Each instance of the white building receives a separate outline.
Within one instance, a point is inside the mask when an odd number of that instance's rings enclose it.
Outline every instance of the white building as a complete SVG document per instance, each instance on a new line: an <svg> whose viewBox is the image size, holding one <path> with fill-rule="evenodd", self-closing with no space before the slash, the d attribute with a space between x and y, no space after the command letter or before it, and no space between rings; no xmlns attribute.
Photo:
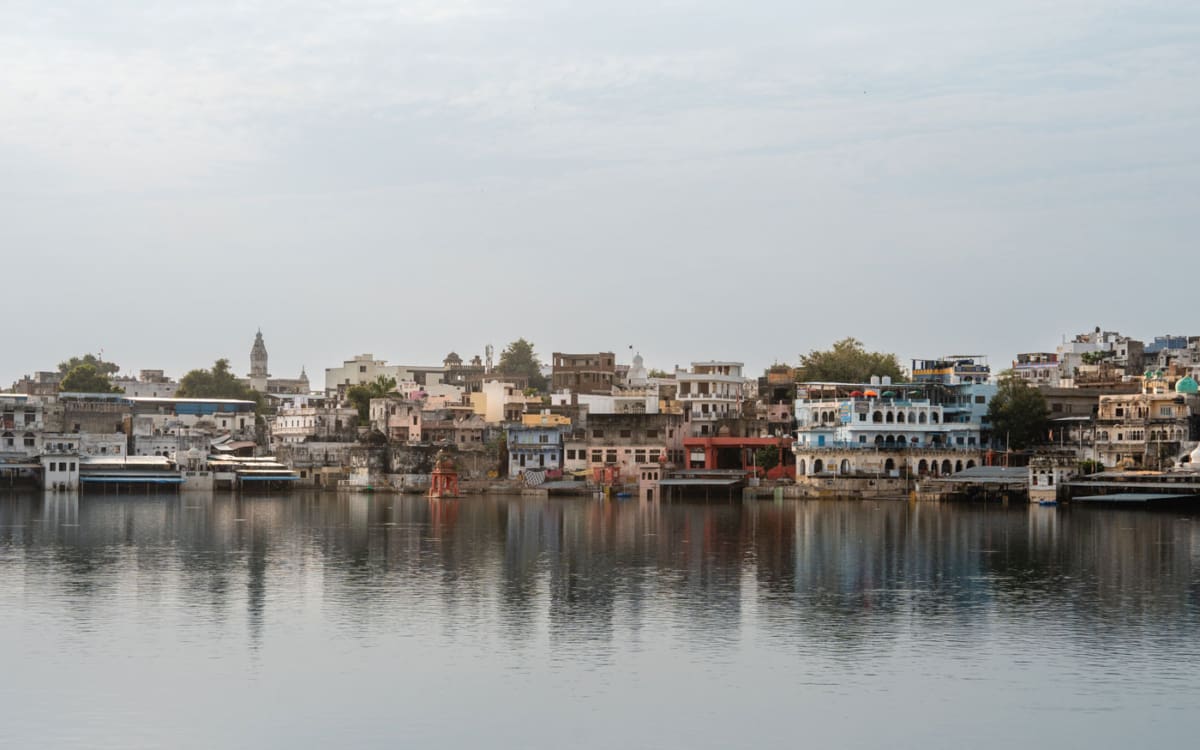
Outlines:
<svg viewBox="0 0 1200 750"><path fill-rule="evenodd" d="M267 421L272 445L293 444L316 440L337 440L357 425L357 410L351 407L339 407L331 400L323 396L295 395L282 400L276 410L276 414Z"/></svg>
<svg viewBox="0 0 1200 750"><path fill-rule="evenodd" d="M692 362L690 371L677 371L675 377L678 387L677 396L691 424L690 433L692 437L716 435L716 421L724 419L736 419L742 417L742 405L746 390L746 379L743 375L743 362L708 361L704 362Z"/></svg>
<svg viewBox="0 0 1200 750"><path fill-rule="evenodd" d="M176 398L180 384L176 381L167 378L162 370L141 370L137 378L129 377L113 378L113 384L122 390L126 396L135 397L166 398Z"/></svg>
<svg viewBox="0 0 1200 750"><path fill-rule="evenodd" d="M980 446L980 425L976 423L946 423L943 407L926 400L911 400L893 397L884 397L869 391L852 391L853 395L817 400L797 399L795 410L797 424L796 451L822 447L837 448L960 448L966 450L978 450Z"/></svg>
<svg viewBox="0 0 1200 750"><path fill-rule="evenodd" d="M555 406L570 406L576 404L587 409L587 414L659 414L659 397L656 389L644 388L636 390L617 391L612 394L575 394L568 390L551 394L551 404Z"/></svg>

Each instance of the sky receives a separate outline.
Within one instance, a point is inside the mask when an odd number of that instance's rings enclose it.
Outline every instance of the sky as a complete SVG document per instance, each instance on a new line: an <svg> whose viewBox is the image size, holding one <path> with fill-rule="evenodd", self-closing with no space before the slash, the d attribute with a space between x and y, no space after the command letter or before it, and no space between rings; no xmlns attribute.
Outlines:
<svg viewBox="0 0 1200 750"><path fill-rule="evenodd" d="M540 353L637 349L653 368L711 359L743 360L751 373L850 335L906 359L954 353L988 353L999 370L1019 351L1051 350L1063 337L1100 326L1145 339L1164 333L1200 333L1193 298L1200 262L1200 3L1182 1L802 2L366 0L191 2L5 0L0 10L0 314L6 324L0 386L80 353L101 351L127 371L157 367L177 376L224 356L245 373L254 332L263 329L275 376L294 377L303 365L318 386L325 369L366 351L395 363L437 364L452 349L466 358L525 336Z"/></svg>

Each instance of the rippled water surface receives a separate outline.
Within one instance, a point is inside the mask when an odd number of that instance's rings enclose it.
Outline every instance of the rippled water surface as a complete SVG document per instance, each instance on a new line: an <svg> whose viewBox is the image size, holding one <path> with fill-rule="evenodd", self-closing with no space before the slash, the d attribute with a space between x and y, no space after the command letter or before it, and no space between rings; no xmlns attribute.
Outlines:
<svg viewBox="0 0 1200 750"><path fill-rule="evenodd" d="M794 501L651 507L586 499L481 498L439 502L410 497L298 494L286 497L0 497L0 747L597 747L1043 747L1187 747L1200 735L1200 516L1103 510Z"/></svg>

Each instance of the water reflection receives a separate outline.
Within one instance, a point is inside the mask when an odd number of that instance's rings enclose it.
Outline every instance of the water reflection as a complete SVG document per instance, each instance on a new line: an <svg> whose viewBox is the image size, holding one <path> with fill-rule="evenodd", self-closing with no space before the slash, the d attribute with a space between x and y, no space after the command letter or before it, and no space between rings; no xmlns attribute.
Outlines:
<svg viewBox="0 0 1200 750"><path fill-rule="evenodd" d="M720 674L723 690L752 690L757 680L770 679L791 691L890 690L894 679L967 681L1001 673L1015 690L1040 675L1062 693L1079 684L1108 686L1092 708L1145 692L1161 705L1164 684L1185 704L1200 695L1195 673L1200 519L1160 513L987 506L912 505L892 502L804 502L642 506L636 503L497 497L434 501L413 497L301 494L285 497L184 496L180 498L23 496L0 498L0 606L25 618L9 625L7 655L33 665L33 656L11 644L48 628L67 669L134 645L141 657L171 659L173 649L220 661L234 655L270 675L281 668L273 658L301 661L327 656L333 673L373 650L439 671L471 670L507 681L573 675L563 690L640 692L657 679L643 664L681 675L673 689ZM319 670L298 682L314 690L323 673ZM358 662L359 675L375 667Z"/></svg>
<svg viewBox="0 0 1200 750"><path fill-rule="evenodd" d="M186 496L179 498L30 496L0 500L0 541L5 551L3 565L59 573L49 579L80 597L106 595L120 576L134 576L140 588L161 586L171 576L192 602L203 602L217 618L228 615L229 600L239 588L254 638L259 638L271 587L316 578L339 605L355 608L355 622L368 622L378 611L380 598L436 595L452 626L491 605L507 637L527 639L541 616L554 634L599 641L609 639L616 617L642 628L649 599L692 629L738 630L749 595L766 627L818 629L846 643L893 638L907 625L977 627L993 617L1070 617L1086 619L1099 638L1112 628L1136 627L1148 618L1190 621L1195 617L1200 523L1178 515L1134 512L827 502L644 506L632 503L501 498L436 501L406 497L304 494L293 497Z"/></svg>

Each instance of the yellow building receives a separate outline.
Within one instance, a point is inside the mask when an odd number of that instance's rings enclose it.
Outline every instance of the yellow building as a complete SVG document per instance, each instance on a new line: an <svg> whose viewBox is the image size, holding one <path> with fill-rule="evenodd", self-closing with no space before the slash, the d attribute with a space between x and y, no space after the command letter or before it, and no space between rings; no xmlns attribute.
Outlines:
<svg viewBox="0 0 1200 750"><path fill-rule="evenodd" d="M523 426L530 427L549 426L554 427L568 427L572 424L570 418L560 414L554 414L546 412L539 413L524 414L521 420Z"/></svg>

